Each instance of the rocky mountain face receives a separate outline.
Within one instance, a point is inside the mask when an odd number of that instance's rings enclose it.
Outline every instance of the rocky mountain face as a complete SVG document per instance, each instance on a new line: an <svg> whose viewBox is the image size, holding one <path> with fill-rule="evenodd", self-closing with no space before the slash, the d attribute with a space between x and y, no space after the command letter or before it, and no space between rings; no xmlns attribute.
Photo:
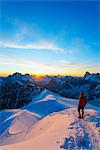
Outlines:
<svg viewBox="0 0 100 150"><path fill-rule="evenodd" d="M79 77L65 76L61 77L63 76L46 76L41 80L40 81L36 81L36 84L41 87L44 88L46 88L54 92L56 92L62 95L63 96L73 98L78 98L80 92L84 92L85 95L88 100L92 100L98 98L100 98L100 75L99 73L95 74L90 74L89 72L85 72L87 73L83 76L85 77Z"/></svg>
<svg viewBox="0 0 100 150"><path fill-rule="evenodd" d="M33 96L36 95L41 92L42 89L47 89L51 91L59 94L65 97L74 98L74 99L79 97L79 93L82 92L84 92L85 96L86 96L87 100L92 100L92 103L96 105L100 105L99 103L100 99L100 75L99 73L95 74L90 74L89 72L85 72L87 73L82 77L63 76L46 76L44 77L40 80L36 80L28 74L23 75L19 73L16 73L7 77L0 77L0 109L13 108L18 108L23 106L31 102Z"/></svg>
<svg viewBox="0 0 100 150"><path fill-rule="evenodd" d="M90 76L88 75L92 75L88 72L86 72L84 76L85 77Z"/></svg>
<svg viewBox="0 0 100 150"><path fill-rule="evenodd" d="M32 99L33 96L38 94L39 92L40 94L41 88L38 87L35 83L35 82L30 75L27 74L23 75L19 73L16 73L11 76L11 75L7 77L3 78L0 79L0 109L11 108L18 108L29 103Z"/></svg>

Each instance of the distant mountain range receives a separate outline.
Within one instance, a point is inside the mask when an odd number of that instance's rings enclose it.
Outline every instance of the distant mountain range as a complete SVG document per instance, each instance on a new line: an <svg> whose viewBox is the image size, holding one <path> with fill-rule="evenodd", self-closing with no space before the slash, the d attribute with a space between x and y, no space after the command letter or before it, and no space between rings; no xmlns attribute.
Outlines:
<svg viewBox="0 0 100 150"><path fill-rule="evenodd" d="M88 72L86 72L84 76L85 77L81 77L65 76L46 76L39 81L36 81L36 84L40 87L49 89L51 91L58 93L63 96L73 98L78 98L80 92L84 92L85 95L88 100L91 100L100 98L100 75L99 73L95 74L91 74Z"/></svg>
<svg viewBox="0 0 100 150"><path fill-rule="evenodd" d="M91 74L88 72L86 72L84 76L85 77L62 76L44 76L41 80L37 80L33 77L28 74L23 75L20 73L14 73L14 74L7 77L0 77L0 92L1 90L0 97L0 109L11 108L18 108L23 106L31 102L34 95L38 95L42 90L47 89L51 91L59 94L63 96L68 98L72 98L77 99L79 96L80 91L84 92L85 96L86 96L87 100L92 100L90 101L96 105L99 105L100 95L100 75L99 73L95 74Z"/></svg>

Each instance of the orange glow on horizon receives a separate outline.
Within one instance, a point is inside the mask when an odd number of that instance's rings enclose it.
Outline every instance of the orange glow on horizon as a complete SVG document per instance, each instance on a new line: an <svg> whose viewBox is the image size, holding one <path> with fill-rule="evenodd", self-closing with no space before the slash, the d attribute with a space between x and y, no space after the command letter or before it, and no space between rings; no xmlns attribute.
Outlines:
<svg viewBox="0 0 100 150"><path fill-rule="evenodd" d="M80 76L81 77L85 75L81 73L61 73L63 74L57 73L53 73L55 74L51 73L52 74L49 73L45 74L47 73L41 73L43 74L39 73L28 73L32 76L35 76L37 78L35 79L40 79L45 76L47 75L50 76L58 76L56 75L65 76ZM2 72L1 71L0 76L5 76L5 77L13 74L14 73L16 72ZM26 73L21 73L24 74L28 74ZM19 73L20 73L20 72L19 71Z"/></svg>

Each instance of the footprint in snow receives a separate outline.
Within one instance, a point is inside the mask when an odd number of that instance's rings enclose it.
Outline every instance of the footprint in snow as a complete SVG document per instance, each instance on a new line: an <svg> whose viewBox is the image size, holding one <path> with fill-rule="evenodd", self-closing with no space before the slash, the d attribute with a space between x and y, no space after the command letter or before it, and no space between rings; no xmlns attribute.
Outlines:
<svg viewBox="0 0 100 150"><path fill-rule="evenodd" d="M80 123L76 121L72 123L71 124L69 128L69 137L65 138L65 140L64 144L60 146L61 149L68 150L77 150L75 149L79 150L83 149L84 150L88 150L86 149L90 150L94 150L93 149L89 136L89 135L86 130L84 126L85 125L83 125Z"/></svg>

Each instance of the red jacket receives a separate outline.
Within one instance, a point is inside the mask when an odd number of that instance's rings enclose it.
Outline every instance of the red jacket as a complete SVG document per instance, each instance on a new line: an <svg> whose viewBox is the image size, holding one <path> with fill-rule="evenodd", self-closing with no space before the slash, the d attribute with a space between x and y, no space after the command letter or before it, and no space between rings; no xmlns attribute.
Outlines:
<svg viewBox="0 0 100 150"><path fill-rule="evenodd" d="M80 97L79 100L79 106L86 106L87 102L85 98L86 97Z"/></svg>

